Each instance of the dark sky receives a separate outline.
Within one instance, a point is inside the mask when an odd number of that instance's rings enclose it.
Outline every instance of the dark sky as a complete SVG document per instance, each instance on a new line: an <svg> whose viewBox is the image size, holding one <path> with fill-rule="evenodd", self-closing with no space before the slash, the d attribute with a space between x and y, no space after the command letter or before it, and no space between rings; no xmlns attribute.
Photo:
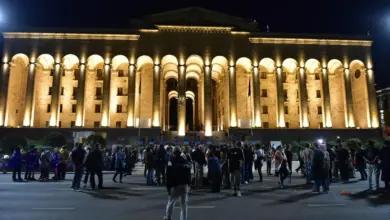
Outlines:
<svg viewBox="0 0 390 220"><path fill-rule="evenodd" d="M46 27L102 27L106 28L113 27L127 28L130 18L186 7L197 6L226 13L245 18L256 19L263 28L268 24L272 32L305 33L314 33L364 35L370 30L374 41L373 50L374 65L378 87L390 86L390 72L386 67L390 62L390 0L329 0L325 1L305 0L282 1L274 0L263 1L259 0L213 0L166 0L162 1L150 0L142 0L138 1L132 0L0 0L0 9L4 14L4 22L0 24L3 28L23 26Z"/></svg>

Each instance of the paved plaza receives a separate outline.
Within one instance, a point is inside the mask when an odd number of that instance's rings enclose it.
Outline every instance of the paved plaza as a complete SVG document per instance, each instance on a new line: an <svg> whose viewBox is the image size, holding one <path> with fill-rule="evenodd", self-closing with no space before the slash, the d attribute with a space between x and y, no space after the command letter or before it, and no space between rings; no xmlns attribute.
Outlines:
<svg viewBox="0 0 390 220"><path fill-rule="evenodd" d="M209 189L192 189L189 198L189 219L194 220L219 219L228 220L246 219L250 220L267 219L298 219L303 220L324 219L328 220L343 219L386 220L390 219L390 198L373 193L365 192L368 182L353 182L349 184L334 183L329 194L313 194L309 186L304 185L304 178L293 176L291 184L286 184L286 189L279 188L275 177L266 176L263 183L256 182L242 186L242 197L230 197L230 190L224 190L218 194L212 194ZM104 185L106 189L95 191L86 188L77 193L70 189L72 174L68 174L66 181L45 183L37 182L27 182L17 183L11 182L11 174L0 174L0 220L58 220L81 219L108 220L107 219L123 220L127 219L140 220L162 219L167 199L166 187L152 186L146 186L145 181L142 175L126 176L123 184L111 182L112 174L104 174ZM180 208L176 208L173 219L179 219ZM354 193L350 196L340 195L341 190Z"/></svg>

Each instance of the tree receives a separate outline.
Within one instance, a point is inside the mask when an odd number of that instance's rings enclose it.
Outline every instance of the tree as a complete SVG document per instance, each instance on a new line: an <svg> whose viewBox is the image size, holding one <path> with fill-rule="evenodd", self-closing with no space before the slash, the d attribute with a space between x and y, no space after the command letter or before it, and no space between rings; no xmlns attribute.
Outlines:
<svg viewBox="0 0 390 220"><path fill-rule="evenodd" d="M90 145L99 144L104 147L105 147L106 143L106 139L102 136L98 134L90 134L92 135L88 136L85 142Z"/></svg>
<svg viewBox="0 0 390 220"><path fill-rule="evenodd" d="M350 138L352 139L348 139L346 142L346 146L349 148L354 149L358 148L359 144L361 144L361 140L357 138Z"/></svg>
<svg viewBox="0 0 390 220"><path fill-rule="evenodd" d="M27 146L27 142L24 137L16 136L4 136L2 140L1 141L0 150L7 154L11 154L16 147L20 147L23 148Z"/></svg>
<svg viewBox="0 0 390 220"><path fill-rule="evenodd" d="M51 132L53 133L50 133L46 136L44 137L42 141L43 145L53 147L60 147L66 145L67 142L64 136L60 133L56 132Z"/></svg>

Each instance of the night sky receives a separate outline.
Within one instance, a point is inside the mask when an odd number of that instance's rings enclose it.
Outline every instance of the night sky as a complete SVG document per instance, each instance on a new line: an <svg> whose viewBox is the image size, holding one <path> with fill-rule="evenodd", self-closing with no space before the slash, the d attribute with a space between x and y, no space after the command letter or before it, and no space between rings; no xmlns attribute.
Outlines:
<svg viewBox="0 0 390 220"><path fill-rule="evenodd" d="M374 41L373 50L374 65L376 76L377 89L390 86L390 72L386 67L390 62L390 0L329 0L325 1L305 0L286 1L270 0L266 1L254 0L225 1L219 0L209 1L201 0L167 0L163 1L149 0L136 1L132 0L0 0L0 10L3 18L0 27L5 30L9 28L19 28L24 26L41 27L81 27L124 28L128 27L130 18L135 18L150 14L193 6L197 6L244 18L257 20L262 30L266 31L266 25L270 26L270 32L302 33L331 34L366 35L369 30Z"/></svg>

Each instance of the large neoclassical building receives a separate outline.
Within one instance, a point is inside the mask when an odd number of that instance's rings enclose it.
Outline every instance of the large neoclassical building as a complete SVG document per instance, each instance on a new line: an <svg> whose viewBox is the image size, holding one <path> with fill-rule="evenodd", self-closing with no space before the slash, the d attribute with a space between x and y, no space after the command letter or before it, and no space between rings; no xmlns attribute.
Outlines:
<svg viewBox="0 0 390 220"><path fill-rule="evenodd" d="M34 30L10 31L2 33L4 41L1 75L0 125L9 128L42 128L107 129L156 128L165 131L177 131L179 136L185 136L189 130L201 130L209 137L216 131L227 131L250 129L260 131L276 129L289 130L375 129L379 125L371 50L372 41L365 38L330 36L295 35L260 32L257 23L201 8L187 8L149 16L132 22L129 28L118 30Z"/></svg>

